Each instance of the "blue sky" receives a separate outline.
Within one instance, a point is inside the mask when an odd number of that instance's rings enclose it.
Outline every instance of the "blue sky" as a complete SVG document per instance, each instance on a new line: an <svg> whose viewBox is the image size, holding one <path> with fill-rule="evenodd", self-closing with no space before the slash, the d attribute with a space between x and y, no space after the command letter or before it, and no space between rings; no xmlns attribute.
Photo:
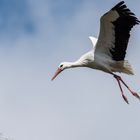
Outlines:
<svg viewBox="0 0 140 140"><path fill-rule="evenodd" d="M12 138L14 140L36 140L40 139L59 140L102 140L125 140L140 139L139 129L140 130L139 122L140 114L139 110L140 102L129 94L129 92L124 88L125 93L128 97L131 105L127 105L122 98L116 81L109 75L95 70L84 68L71 69L65 71L53 82L50 80L60 62L65 61L74 61L86 52L93 48L88 36L92 35L98 37L100 16L102 15L118 2L118 0L110 0L106 1L98 0L70 0L72 1L64 0L0 0L0 78L0 109L1 113L0 118L0 131L6 137ZM129 42L128 51L126 58L130 61L136 74L133 76L122 75L125 81L134 89L140 93L139 84L140 82L139 51L140 53L139 42L140 27L136 26L131 33L132 35ZM139 7L140 1L136 0L135 1L125 0L127 5L137 16L140 19Z"/></svg>

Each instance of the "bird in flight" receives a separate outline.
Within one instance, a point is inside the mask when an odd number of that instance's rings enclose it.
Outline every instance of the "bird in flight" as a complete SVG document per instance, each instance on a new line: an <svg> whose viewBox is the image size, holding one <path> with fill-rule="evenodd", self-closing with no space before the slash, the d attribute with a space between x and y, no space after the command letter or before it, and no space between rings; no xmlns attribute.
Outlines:
<svg viewBox="0 0 140 140"><path fill-rule="evenodd" d="M56 76L64 70L69 68L82 67L86 67L103 71L104 72L111 74L116 80L118 84L123 98L126 103L129 104L127 97L125 96L122 87L121 83L122 84L129 90L132 95L139 99L140 99L140 97L137 93L130 89L130 87L125 83L121 77L121 76L117 75L116 72L123 73L130 75L134 74L131 66L127 60L125 60L126 51L128 44L128 43L130 36L130 32L133 27L135 25L140 23L140 22L135 15L125 4L123 0L116 5L109 11L103 15L100 19L100 31L98 39L94 37L90 36L89 39L91 40L93 47L93 49L80 57L77 61L73 62L64 62L60 64L52 79L53 81L56 77Z"/></svg>

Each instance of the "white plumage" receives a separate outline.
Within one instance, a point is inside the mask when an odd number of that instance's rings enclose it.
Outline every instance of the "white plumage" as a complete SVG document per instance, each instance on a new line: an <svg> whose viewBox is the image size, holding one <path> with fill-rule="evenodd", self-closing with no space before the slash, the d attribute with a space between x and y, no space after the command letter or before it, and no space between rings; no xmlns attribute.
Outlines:
<svg viewBox="0 0 140 140"><path fill-rule="evenodd" d="M121 83L125 85L126 87L132 94L133 95L139 99L140 99L140 97L137 93L132 91L126 84L122 79L121 77L115 74L115 72L120 72L132 75L134 74L132 69L131 66L127 60L123 60L125 59L126 50L127 48L130 35L130 32L133 26L140 23L140 21L136 18L135 14L130 11L124 3L124 1L121 1L108 12L103 15L100 20L100 31L98 39L94 37L90 36L89 39L91 40L93 47L93 49L80 57L77 61L73 62L64 62L60 64L55 74L52 79L52 80L61 72L65 69L69 68L78 67L88 67L94 69L100 70L110 74L114 76L114 77L117 81L119 85L123 99L128 103L128 101L122 90Z"/></svg>

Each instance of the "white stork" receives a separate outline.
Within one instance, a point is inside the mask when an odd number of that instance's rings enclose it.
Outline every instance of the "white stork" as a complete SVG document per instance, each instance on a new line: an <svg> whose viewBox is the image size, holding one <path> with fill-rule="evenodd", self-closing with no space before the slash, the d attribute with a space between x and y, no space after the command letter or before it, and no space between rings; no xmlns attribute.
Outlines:
<svg viewBox="0 0 140 140"><path fill-rule="evenodd" d="M130 35L130 32L133 26L140 23L140 22L135 15L135 14L130 11L125 4L124 1L121 1L109 11L102 16L100 20L100 32L99 36L97 41L97 39L93 37L89 37L94 47L92 50L85 54L80 57L77 61L73 62L64 62L60 64L55 74L52 79L53 80L59 73L68 68L81 67L86 67L103 71L110 74L114 76L114 77L117 81L121 91L122 96L126 103L129 104L127 97L124 94L121 85L121 83L129 90L131 94L140 99L140 96L135 92L130 89L128 85L124 82L120 76L115 74L115 72L124 73L129 75L133 75L134 74L131 66L127 60L124 60L129 39Z"/></svg>

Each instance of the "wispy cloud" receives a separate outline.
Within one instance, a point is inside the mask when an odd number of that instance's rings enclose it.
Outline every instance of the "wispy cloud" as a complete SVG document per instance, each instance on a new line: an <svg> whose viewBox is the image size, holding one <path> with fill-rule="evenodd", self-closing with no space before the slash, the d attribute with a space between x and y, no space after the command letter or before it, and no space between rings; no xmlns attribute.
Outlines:
<svg viewBox="0 0 140 140"><path fill-rule="evenodd" d="M25 0L21 1L15 0L10 1L8 0L3 0L1 1L0 2L0 35L1 39L6 38L13 38L13 39L18 37L24 33L34 33L35 31L34 23L33 23L30 11L30 7L27 1Z"/></svg>
<svg viewBox="0 0 140 140"><path fill-rule="evenodd" d="M15 140L36 140L40 139L63 140L77 140L94 139L98 140L105 139L140 139L138 131L140 128L137 122L140 116L139 111L138 102L132 98L133 105L128 107L122 101L115 82L108 75L88 69L77 69L66 71L59 76L54 82L49 81L57 66L62 61L72 61L78 58L78 57L92 48L87 36L92 35L97 36L99 31L99 17L117 3L117 0L105 2L106 4L101 0L91 1L93 0L79 0L75 1L53 0L2 0L0 3L0 108L1 112L0 119L0 129L2 132L7 133ZM138 44L139 40L137 39L140 31L138 27L133 30L136 41L131 40L130 44L133 43L130 47L135 48L129 57L132 61L136 69L137 76L126 78L129 84L133 84L134 88L139 89L139 68L138 61L139 51ZM139 7L133 2L128 0L129 7L134 9L139 18ZM133 78L134 82L130 82Z"/></svg>

